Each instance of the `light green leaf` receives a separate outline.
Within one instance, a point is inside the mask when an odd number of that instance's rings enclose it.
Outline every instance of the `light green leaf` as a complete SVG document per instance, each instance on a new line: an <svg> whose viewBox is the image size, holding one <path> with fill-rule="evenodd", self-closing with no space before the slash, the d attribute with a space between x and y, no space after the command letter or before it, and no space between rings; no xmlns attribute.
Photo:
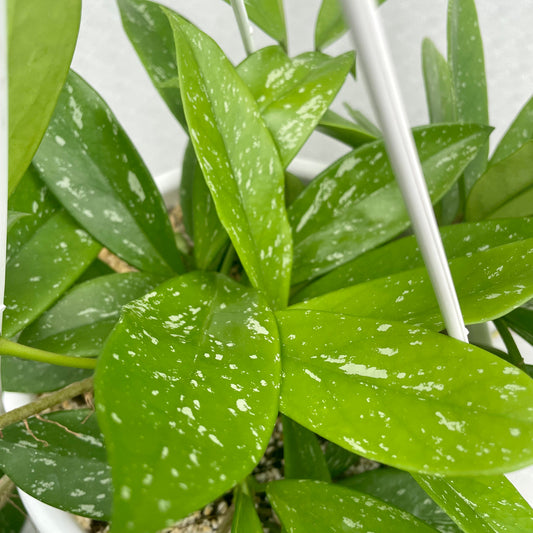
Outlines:
<svg viewBox="0 0 533 533"><path fill-rule="evenodd" d="M125 31L155 87L171 111L182 126L187 129L180 93L173 35L167 18L161 8L160 4L145 0L117 0L123 26Z"/></svg>
<svg viewBox="0 0 533 533"><path fill-rule="evenodd" d="M286 479L311 479L323 481L331 481L331 477L324 456L317 438L312 432L292 420L286 416L282 416L283 430L283 445L284 467L284 475Z"/></svg>
<svg viewBox="0 0 533 533"><path fill-rule="evenodd" d="M387 503L412 514L442 533L458 533L462 532L438 505L432 500L427 495L408 472L390 468L381 468L376 470L361 473L339 481L341 485L373 496Z"/></svg>
<svg viewBox="0 0 533 533"><path fill-rule="evenodd" d="M27 169L46 129L67 74L74 50L79 27L81 11L81 0L55 0L51 3L40 0L7 0L8 18L9 107L9 194L11 194Z"/></svg>
<svg viewBox="0 0 533 533"><path fill-rule="evenodd" d="M318 125L317 130L346 144L354 148L359 146L376 140L376 137L357 125L332 111L328 109L321 119Z"/></svg>
<svg viewBox="0 0 533 533"><path fill-rule="evenodd" d="M435 533L434 529L426 525L413 516L387 504L378 499L366 494L324 482L308 480L285 480L268 483L267 495L275 511L288 533L345 533L351 531L410 533Z"/></svg>
<svg viewBox="0 0 533 533"><path fill-rule="evenodd" d="M294 420L329 440L368 458L406 470L445 475L471 475L507 472L533 463L533 381L524 373L488 352L443 335L403 324L315 311L290 310L277 313L282 349L283 372L280 410Z"/></svg>
<svg viewBox="0 0 533 533"><path fill-rule="evenodd" d="M459 299L462 313L466 324L474 324L494 319L504 315L533 297L533 238L501 246L450 261L450 267ZM320 310L374 318L384 320L394 320L422 326L438 331L445 328L433 290L425 268L417 268L349 287L297 304L292 308L300 308Z"/></svg>
<svg viewBox="0 0 533 533"><path fill-rule="evenodd" d="M75 410L52 413L45 415L39 420L31 418L28 422L31 434L26 428L23 422L2 429L3 437L0 441L0 467L21 489L43 502L75 514L96 519L109 519L111 512L111 480L103 440L94 416L87 410Z"/></svg>
<svg viewBox="0 0 533 533"><path fill-rule="evenodd" d="M9 210L8 212L7 227L7 231L9 231L17 221L24 217L28 216L28 214L27 213L23 213L16 211Z"/></svg>
<svg viewBox="0 0 533 533"><path fill-rule="evenodd" d="M171 280L143 298L127 305L119 323L110 336L98 361L95 385L97 412L106 441L115 490L113 526L117 533L133 530L137 533L150 533L184 517L222 494L252 471L265 450L277 416L280 373L279 344L275 319L260 294L219 274L196 272ZM136 435L135 446L131 446L132 435Z"/></svg>
<svg viewBox="0 0 533 533"><path fill-rule="evenodd" d="M489 218L519 217L533 214L533 139L525 143L514 153L490 167L476 183L472 189L467 202L465 216L468 220L477 220Z"/></svg>
<svg viewBox="0 0 533 533"><path fill-rule="evenodd" d="M457 477L453 478L422 475L414 475L415 479L428 494L445 510L466 533L520 533L533 530L533 510L509 481L503 476Z"/></svg>
<svg viewBox="0 0 533 533"><path fill-rule="evenodd" d="M148 170L131 142L103 100L84 80L74 73L70 72L46 134L34 159L34 163L49 188L69 212L82 226L105 246L132 265L142 270L162 274L183 271L183 265L175 243L174 235L160 194Z"/></svg>
<svg viewBox="0 0 533 533"><path fill-rule="evenodd" d="M409 236L392 242L364 254L332 271L303 288L293 299L294 303L321 295L353 285L424 266L424 263L414 236ZM441 236L448 260L454 259L480 252L499 246L533 237L533 219L528 218L485 221L481 222L457 224L440 228Z"/></svg>
<svg viewBox="0 0 533 533"><path fill-rule="evenodd" d="M286 55L280 47L273 46L257 51L240 64L237 70L239 75L247 85L257 102L262 116L273 136L281 155L282 164L286 167L298 152L315 128L342 86L354 62L353 53L347 53L334 58L318 52L308 52L291 59Z"/></svg>
<svg viewBox="0 0 533 533"><path fill-rule="evenodd" d="M384 142L380 140L363 146L341 158L316 177L289 209L289 219L293 228L294 250L293 284L306 281L325 273L388 240L400 233L409 226L410 221L385 150ZM414 136L431 197L434 202L440 199L459 176L487 139L488 129L474 125L435 125L414 129Z"/></svg>
<svg viewBox="0 0 533 533"><path fill-rule="evenodd" d="M211 192L219 218L228 233L252 284L264 292L275 307L286 305L292 259L292 240L284 203L284 176L278 153L270 133L261 119L256 102L231 64L214 41L191 24L175 14L167 12L175 35L181 87L186 89L182 97L193 145L206 182Z"/></svg>
<svg viewBox="0 0 533 533"><path fill-rule="evenodd" d="M263 528L255 509L254 503L251 496L240 487L236 492L234 497L235 505L235 512L232 525L231 533L263 533Z"/></svg>
<svg viewBox="0 0 533 533"><path fill-rule="evenodd" d="M378 138L382 137L382 134L378 127L365 115L359 110L352 108L349 104L345 102L344 105L345 108L352 119L357 125L365 130L370 134Z"/></svg>

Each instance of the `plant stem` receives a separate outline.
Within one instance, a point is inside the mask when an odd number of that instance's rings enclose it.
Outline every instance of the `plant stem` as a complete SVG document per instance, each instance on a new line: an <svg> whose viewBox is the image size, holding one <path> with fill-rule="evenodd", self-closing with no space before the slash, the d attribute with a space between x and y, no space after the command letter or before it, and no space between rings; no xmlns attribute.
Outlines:
<svg viewBox="0 0 533 533"><path fill-rule="evenodd" d="M45 410L53 407L77 396L88 392L93 389L93 382L94 378L92 376L81 381L73 383L59 390L41 397L30 403L10 411L0 416L0 430L10 425L40 413Z"/></svg>
<svg viewBox="0 0 533 533"><path fill-rule="evenodd" d="M14 356L20 358L62 366L86 369L92 369L96 368L96 359L80 357L65 356L26 346L13 342L0 337L0 355L5 356Z"/></svg>
<svg viewBox="0 0 533 533"><path fill-rule="evenodd" d="M500 319L493 320L493 322L501 338L504 343L507 350L508 356L508 362L524 370L525 366L525 362L520 352L512 335L504 322Z"/></svg>
<svg viewBox="0 0 533 533"><path fill-rule="evenodd" d="M225 254L222 264L220 268L220 273L224 274L229 276L236 254L235 249L232 243L230 243L228 248Z"/></svg>

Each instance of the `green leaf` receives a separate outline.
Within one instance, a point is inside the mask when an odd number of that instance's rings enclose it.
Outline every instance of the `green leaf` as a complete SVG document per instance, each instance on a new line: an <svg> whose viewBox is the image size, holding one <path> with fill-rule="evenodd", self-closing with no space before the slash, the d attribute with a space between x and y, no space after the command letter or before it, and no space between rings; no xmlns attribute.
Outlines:
<svg viewBox="0 0 533 533"><path fill-rule="evenodd" d="M286 416L282 416L283 430L284 473L285 479L311 479L323 481L331 481L331 477L324 456L317 438L312 432L292 420Z"/></svg>
<svg viewBox="0 0 533 533"><path fill-rule="evenodd" d="M350 52L334 58L318 52L310 52L302 54L292 59L287 56L280 47L273 46L261 49L251 55L239 65L237 71L250 90L257 102L262 116L273 136L281 156L282 162L285 168L295 156L316 127L343 84L354 62L354 55Z"/></svg>
<svg viewBox="0 0 533 533"><path fill-rule="evenodd" d="M151 176L133 145L103 100L84 80L71 71L60 97L49 127L34 159L35 164L47 185L72 216L93 236L118 256L139 269L161 274L168 274L173 271L183 271L183 265L175 243L174 235L161 197Z"/></svg>
<svg viewBox="0 0 533 533"><path fill-rule="evenodd" d="M533 345L533 308L527 304L506 315L503 319L506 325L527 341L528 343Z"/></svg>
<svg viewBox="0 0 533 533"><path fill-rule="evenodd" d="M99 277L115 273L115 271L106 263L98 258L93 261L93 262L76 281L77 284Z"/></svg>
<svg viewBox="0 0 533 533"><path fill-rule="evenodd" d="M275 318L259 294L219 274L196 272L169 281L153 292L127 306L119 323L110 336L98 361L95 385L97 412L106 441L115 490L113 525L117 533L133 530L137 533L150 533L189 514L222 494L252 471L265 450L277 416L280 373L279 345ZM136 435L135 446L131 446L132 435Z"/></svg>
<svg viewBox="0 0 533 533"><path fill-rule="evenodd" d="M194 214L193 191L193 186L197 163L195 153L190 139L186 146L183 158L182 170L179 187L179 202L182 212L184 227L188 235L192 238L193 234Z"/></svg>
<svg viewBox="0 0 533 533"><path fill-rule="evenodd" d="M311 279L325 273L388 240L400 233L409 226L410 221L388 159L383 141L379 140L357 149L341 158L316 177L289 209L289 219L293 228L294 250L293 284ZM436 125L414 129L414 135L433 203L440 199L459 176L487 139L488 129L474 125Z"/></svg>
<svg viewBox="0 0 533 533"><path fill-rule="evenodd" d="M371 495L413 515L442 533L461 533L461 531L439 506L429 498L409 473L391 468L380 468L380 469L364 472L342 480L338 483L344 486Z"/></svg>
<svg viewBox="0 0 533 533"><path fill-rule="evenodd" d="M292 241L284 203L284 176L278 153L270 133L260 117L256 102L220 48L206 35L179 16L167 12L175 35L181 87L186 89L182 97L193 145L206 182L211 192L220 220L228 233L252 284L264 292L276 308L287 304L292 258Z"/></svg>
<svg viewBox="0 0 533 533"><path fill-rule="evenodd" d="M17 211L13 211L9 210L8 212L7 227L7 231L9 231L17 221L24 217L28 216L28 214L26 213L22 213Z"/></svg>
<svg viewBox="0 0 533 533"><path fill-rule="evenodd" d="M117 0L123 27L126 33L155 87L173 114L182 126L187 129L180 93L173 35L168 19L162 10L160 4L145 0Z"/></svg>
<svg viewBox="0 0 533 533"><path fill-rule="evenodd" d="M285 201L287 208L293 202L304 189L306 185L300 178L287 171L286 170L285 177Z"/></svg>
<svg viewBox="0 0 533 533"><path fill-rule="evenodd" d="M533 140L533 98L531 98L523 107L501 140L494 152L490 161L491 166L506 158L514 153L528 141Z"/></svg>
<svg viewBox="0 0 533 533"><path fill-rule="evenodd" d="M500 218L533 215L533 139L525 143L514 153L490 167L476 183L472 189L467 202L465 216L468 220L479 220L489 218Z"/></svg>
<svg viewBox="0 0 533 533"><path fill-rule="evenodd" d="M268 483L267 495L276 513L289 533L312 533L316 532L343 533L354 530L377 532L411 533L415 532L434 533L434 529L426 525L413 516L369 495L324 482L308 480L285 480Z"/></svg>
<svg viewBox="0 0 533 533"><path fill-rule="evenodd" d="M6 287L5 302L6 308L3 321L3 335L8 338L13 336L33 321L65 292L92 262L102 248L63 211L59 211L41 225L10 259L6 266Z"/></svg>
<svg viewBox="0 0 533 533"><path fill-rule="evenodd" d="M282 0L244 0L244 2L248 16L254 23L268 35L280 43L287 50L287 38L285 17ZM224 0L229 4L231 0Z"/></svg>
<svg viewBox="0 0 533 533"><path fill-rule="evenodd" d="M533 238L501 246L450 261L450 267L459 299L462 313L466 324L474 324L494 319L504 315L533 297ZM342 289L295 305L293 308L313 309L374 318L384 320L394 320L422 326L438 331L445 328L433 290L425 268L418 268Z"/></svg>
<svg viewBox="0 0 533 533"><path fill-rule="evenodd" d="M457 109L457 118L462 122L485 125L489 124L487 91L483 47L474 0L450 0L448 6L447 38L448 42L448 58L455 90ZM487 142L472 163L467 168L459 186L463 189L462 196L465 199L473 185L486 169L489 147Z"/></svg>
<svg viewBox="0 0 533 533"><path fill-rule="evenodd" d="M337 478L344 474L348 468L359 463L361 457L339 446L332 442L327 441L325 453L326 461L330 474L333 479Z"/></svg>
<svg viewBox="0 0 533 533"><path fill-rule="evenodd" d="M263 533L263 528L256 511L252 497L241 488L239 488L235 494L235 512L232 525L231 533Z"/></svg>
<svg viewBox="0 0 533 533"><path fill-rule="evenodd" d="M81 11L81 0L57 0L53 2L44 2L40 0L7 0L8 19L9 111L9 194L11 194L27 169L46 129L67 74L74 50L79 27Z"/></svg>
<svg viewBox="0 0 533 533"><path fill-rule="evenodd" d="M317 131L321 132L342 142L354 148L372 141L376 140L376 137L357 125L332 111L328 109L325 113L318 124Z"/></svg>
<svg viewBox="0 0 533 533"><path fill-rule="evenodd" d="M351 107L348 103L344 103L345 108L352 119L357 125L365 130L370 134L378 138L382 137L382 134L378 127L365 115L360 111Z"/></svg>
<svg viewBox="0 0 533 533"><path fill-rule="evenodd" d="M409 236L392 242L366 253L326 274L302 289L293 299L294 303L321 295L353 285L424 266L424 263L414 236ZM448 260L450 260L480 252L499 246L533 237L533 219L524 218L458 224L441 227L440 232Z"/></svg>
<svg viewBox="0 0 533 533"><path fill-rule="evenodd" d="M0 511L0 530L4 533L21 533L26 520L26 516L20 508L15 507L12 501L8 501Z"/></svg>
<svg viewBox="0 0 533 533"><path fill-rule="evenodd" d="M533 510L509 481L503 476L458 477L454 478L419 475L414 475L415 479L422 487L455 521L466 533L518 533L533 530Z"/></svg>
<svg viewBox="0 0 533 533"><path fill-rule="evenodd" d="M111 512L111 480L103 440L96 422L96 417L88 410L73 410L43 415L41 419L29 419L30 434L22 422L3 429L3 437L0 441L0 466L18 487L39 500L72 513L97 519L109 519Z"/></svg>
<svg viewBox="0 0 533 533"><path fill-rule="evenodd" d="M507 472L533 463L533 381L518 369L487 352L449 337L400 323L390 323L338 314L313 311L290 310L277 313L282 349L283 372L280 407L283 413L314 432L360 455L406 470L445 475L471 475Z"/></svg>

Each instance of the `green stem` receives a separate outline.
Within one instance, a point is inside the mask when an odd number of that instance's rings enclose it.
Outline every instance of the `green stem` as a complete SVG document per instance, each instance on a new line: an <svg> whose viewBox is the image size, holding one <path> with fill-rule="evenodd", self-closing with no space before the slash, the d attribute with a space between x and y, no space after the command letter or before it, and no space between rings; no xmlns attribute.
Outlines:
<svg viewBox="0 0 533 533"><path fill-rule="evenodd" d="M14 356L20 358L62 366L86 369L96 369L96 359L80 357L65 356L26 346L13 342L0 337L0 355L5 356Z"/></svg>
<svg viewBox="0 0 533 533"><path fill-rule="evenodd" d="M493 321L493 322L506 347L508 355L508 361L519 368L524 369L525 363L523 358L509 330L505 324L501 319L497 319Z"/></svg>
<svg viewBox="0 0 533 533"><path fill-rule="evenodd" d="M234 247L232 243L230 243L223 260L222 264L220 268L220 273L224 274L229 276L234 261L236 257L236 252Z"/></svg>
<svg viewBox="0 0 533 533"><path fill-rule="evenodd" d="M0 416L0 430L12 424L28 418L44 411L82 394L89 392L93 389L93 382L94 378L92 376L81 381L73 383L59 390L43 396L30 403L10 411Z"/></svg>

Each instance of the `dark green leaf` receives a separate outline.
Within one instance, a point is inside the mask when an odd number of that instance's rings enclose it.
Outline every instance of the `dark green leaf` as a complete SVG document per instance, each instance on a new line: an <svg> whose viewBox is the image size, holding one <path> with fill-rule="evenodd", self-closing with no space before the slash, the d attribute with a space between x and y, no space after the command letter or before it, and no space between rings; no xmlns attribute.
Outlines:
<svg viewBox="0 0 533 533"><path fill-rule="evenodd" d="M145 0L117 0L124 29L154 85L169 108L181 125L186 129L186 125L180 93L173 35L167 18L158 3Z"/></svg>
<svg viewBox="0 0 533 533"><path fill-rule="evenodd" d="M7 229L8 233L15 223L23 217L28 216L28 213L22 213L17 211L13 211L9 210L8 212Z"/></svg>
<svg viewBox="0 0 533 533"><path fill-rule="evenodd" d="M270 133L262 121L256 102L220 48L206 35L179 16L167 12L175 35L180 76L184 108L197 158L214 201L220 220L228 233L252 284L264 292L275 306L285 306L288 295L292 257L292 241L284 203L284 176L278 153Z"/></svg>
<svg viewBox="0 0 533 533"><path fill-rule="evenodd" d="M46 129L67 74L75 47L79 27L81 11L81 0L56 0L52 2L44 2L40 0L7 0L8 17L9 109L9 194L11 194L27 169Z"/></svg>
<svg viewBox="0 0 533 533"><path fill-rule="evenodd" d="M240 488L236 491L235 498L235 512L232 525L231 533L263 533L263 528L255 509L254 503L251 496Z"/></svg>
<svg viewBox="0 0 533 533"><path fill-rule="evenodd" d="M380 140L363 146L341 158L316 177L289 209L289 219L293 228L294 252L293 284L314 278L387 241L409 226L410 221L386 154L384 142ZM434 202L441 198L459 176L487 139L488 129L474 125L435 125L415 129L414 134L431 197Z"/></svg>
<svg viewBox="0 0 533 533"><path fill-rule="evenodd" d="M494 325L504 344L507 352L505 359L512 364L523 370L524 370L524 360L510 331L507 325L503 319L498 319L493 321Z"/></svg>
<svg viewBox="0 0 533 533"><path fill-rule="evenodd" d="M280 411L314 432L365 457L407 470L445 475L471 475L508 472L533 462L533 381L517 368L482 350L443 335L399 323L386 323L339 314L312 311L291 310L277 313L282 349L283 372Z"/></svg>
<svg viewBox="0 0 533 533"><path fill-rule="evenodd" d="M514 331L528 342L528 343L533 345L533 308L532 308L526 304L526 305L517 309L506 315L503 319L506 324Z"/></svg>
<svg viewBox="0 0 533 533"><path fill-rule="evenodd" d="M258 103L261 114L273 136L281 155L282 164L286 167L295 156L316 127L343 84L354 60L352 52L333 58L318 52L310 52L302 54L292 59L287 56L280 47L273 46L261 49L248 57L238 68L239 75L244 81Z"/></svg>
<svg viewBox="0 0 533 533"><path fill-rule="evenodd" d="M342 480L338 483L344 486L369 494L417 517L442 533L461 533L461 531L439 506L428 497L409 473L391 468L380 468L380 469L364 472Z"/></svg>
<svg viewBox="0 0 533 533"><path fill-rule="evenodd" d="M16 497L14 492L11 499L14 503L14 504L8 501L0 511L0 530L3 533L21 533L26 520L26 516L21 508L20 502ZM13 505L17 505L17 508Z"/></svg>
<svg viewBox="0 0 533 533"><path fill-rule="evenodd" d="M137 533L150 533L183 517L221 495L251 472L265 450L277 416L280 372L279 346L275 318L259 294L219 274L195 272L169 281L153 292L127 306L118 325L111 334L98 361L95 386L98 415L107 444L116 496L114 504L113 526L116 532L133 530Z"/></svg>
<svg viewBox="0 0 533 533"><path fill-rule="evenodd" d="M485 172L473 187L467 201L465 216L468 220L479 220L489 218L519 217L533 214L533 139L525 143L513 154L493 165Z"/></svg>
<svg viewBox="0 0 533 533"><path fill-rule="evenodd" d="M283 430L284 474L286 479L311 479L325 481L331 481L331 479L322 450L315 434L292 420L286 416L282 416Z"/></svg>
<svg viewBox="0 0 533 533"><path fill-rule="evenodd" d="M132 265L146 271L167 274L173 270L182 271L183 267L163 201L150 174L133 145L105 103L95 91L75 73L71 72L61 94L49 127L34 160L43 180L68 211L82 226L105 246Z"/></svg>
<svg viewBox="0 0 533 533"><path fill-rule="evenodd" d="M337 478L344 474L348 468L359 463L361 457L339 446L332 442L327 441L325 453L326 461L330 474L333 479Z"/></svg>
<svg viewBox="0 0 533 533"><path fill-rule="evenodd" d="M508 480L503 476L483 476L471 478L467 477L454 478L419 475L415 475L415 479L430 496L445 510L466 533L520 533L533 530L533 510Z"/></svg>
<svg viewBox="0 0 533 533"><path fill-rule="evenodd" d="M77 284L99 277L115 273L115 272L109 265L98 258L97 257L85 271L76 281Z"/></svg>
<svg viewBox="0 0 533 533"><path fill-rule="evenodd" d="M103 441L95 417L87 410L77 410L59 412L45 415L40 419L29 419L30 434L22 422L3 429L3 437L0 441L0 468L23 490L41 501L58 508L80 515L98 519L105 519L110 517L112 495L110 474Z"/></svg>
<svg viewBox="0 0 533 533"><path fill-rule="evenodd" d="M426 525L413 516L369 495L325 482L306 480L285 480L268 483L267 491L268 498L288 533L344 533L352 531L408 533L422 532L429 533L436 531L432 528Z"/></svg>
<svg viewBox="0 0 533 533"><path fill-rule="evenodd" d="M321 119L318 125L317 130L338 140L354 148L372 141L376 140L376 137L357 125L332 111L328 109Z"/></svg>
<svg viewBox="0 0 533 533"><path fill-rule="evenodd" d="M190 140L186 146L183 158L182 170L179 188L179 201L182 212L184 228L191 239L193 235L194 214L193 191L193 186L197 162L193 146Z"/></svg>
<svg viewBox="0 0 533 533"><path fill-rule="evenodd" d="M286 171L285 176L285 201L287 208L293 202L304 189L306 185L304 183L301 179L291 173Z"/></svg>

